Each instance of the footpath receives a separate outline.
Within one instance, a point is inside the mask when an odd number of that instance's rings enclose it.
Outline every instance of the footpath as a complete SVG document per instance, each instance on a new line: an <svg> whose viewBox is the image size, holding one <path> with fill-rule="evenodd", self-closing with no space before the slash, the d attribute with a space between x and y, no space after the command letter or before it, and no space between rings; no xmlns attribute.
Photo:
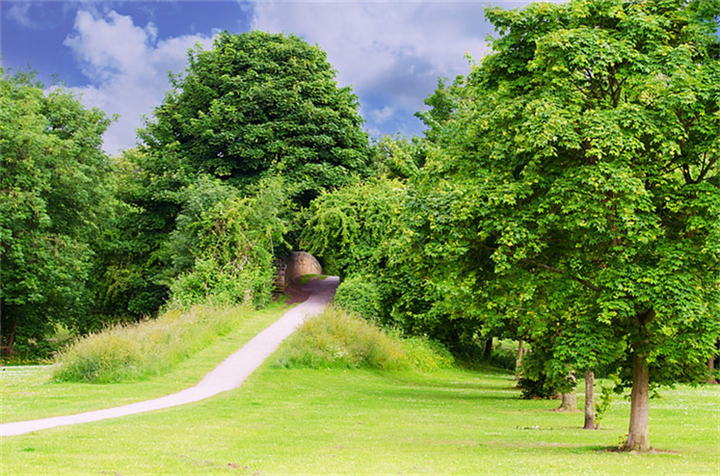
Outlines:
<svg viewBox="0 0 720 476"><path fill-rule="evenodd" d="M230 356L202 379L197 385L177 393L154 399L113 408L29 421L0 424L0 436L14 436L55 427L85 423L114 418L157 410L199 401L239 387L255 369L256 369L277 349L279 345L299 327L306 318L319 314L332 300L339 281L338 277L329 277L324 280L311 281L302 288L310 294L306 300L288 311L277 321L257 335L239 350Z"/></svg>

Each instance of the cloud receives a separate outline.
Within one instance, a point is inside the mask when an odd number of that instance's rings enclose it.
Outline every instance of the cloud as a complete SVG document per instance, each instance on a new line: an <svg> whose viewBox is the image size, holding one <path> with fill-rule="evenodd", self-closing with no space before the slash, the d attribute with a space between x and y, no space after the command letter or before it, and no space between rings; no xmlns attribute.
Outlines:
<svg viewBox="0 0 720 476"><path fill-rule="evenodd" d="M199 42L206 49L211 47L212 37L200 35L187 35L158 41L158 33L154 24L150 23L143 27L134 25L132 18L110 11L101 15L87 11L78 11L75 21L74 31L64 42L65 46L71 48L80 64L81 70L92 82L90 86L69 89L82 95L82 102L87 106L100 108L110 115L117 114L121 117L107 131L104 138L104 149L112 155L135 144L136 128L140 126L140 117L144 115L150 116L154 107L160 105L169 87L168 72L178 73L184 70L189 49Z"/></svg>
<svg viewBox="0 0 720 476"><path fill-rule="evenodd" d="M423 107L423 101L436 87L438 77L453 77L469 72L469 64L465 56L467 52L477 59L490 50L484 38L493 30L484 20L482 2L303 2L265 1L256 3L252 26L257 29L276 32L294 33L312 44L317 44L328 53L328 60L338 71L338 82L342 85L352 85L360 98L364 115L371 131L375 129L397 132L387 129L400 124L381 112L395 110L395 119L402 118L403 132L412 133L422 129L421 123L411 115Z"/></svg>

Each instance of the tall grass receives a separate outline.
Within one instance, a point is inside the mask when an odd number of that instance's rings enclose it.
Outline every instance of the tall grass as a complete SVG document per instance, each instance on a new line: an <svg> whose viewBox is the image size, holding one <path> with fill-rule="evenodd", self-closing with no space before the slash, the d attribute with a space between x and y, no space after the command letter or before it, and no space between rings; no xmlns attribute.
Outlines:
<svg viewBox="0 0 720 476"><path fill-rule="evenodd" d="M441 346L422 338L402 339L399 334L385 332L369 321L336 307L328 307L323 313L305 322L301 328L282 345L275 366L285 368L373 368L386 370L402 370L413 369L425 371L451 367L453 363L452 356Z"/></svg>
<svg viewBox="0 0 720 476"><path fill-rule="evenodd" d="M250 310L242 307L220 308L205 306L195 306L188 311L170 310L155 319L133 324L124 324L111 327L83 338L64 350L57 356L53 376L56 381L100 383L110 383L141 380L165 373L193 354L207 347L220 337L237 327Z"/></svg>

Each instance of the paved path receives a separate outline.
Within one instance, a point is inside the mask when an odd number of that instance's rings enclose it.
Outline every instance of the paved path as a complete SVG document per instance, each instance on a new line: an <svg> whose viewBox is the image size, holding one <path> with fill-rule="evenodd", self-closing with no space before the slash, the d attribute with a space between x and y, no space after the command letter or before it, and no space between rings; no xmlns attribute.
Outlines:
<svg viewBox="0 0 720 476"><path fill-rule="evenodd" d="M76 414L29 421L0 424L0 436L12 436L55 427L96 421L162 409L202 400L237 387L276 350L280 343L292 334L305 318L319 314L332 299L339 281L337 277L330 277L322 281L310 281L303 289L311 292L310 298L286 312L280 319L257 335L238 351L234 353L208 374L195 386L174 394L155 399L113 408Z"/></svg>

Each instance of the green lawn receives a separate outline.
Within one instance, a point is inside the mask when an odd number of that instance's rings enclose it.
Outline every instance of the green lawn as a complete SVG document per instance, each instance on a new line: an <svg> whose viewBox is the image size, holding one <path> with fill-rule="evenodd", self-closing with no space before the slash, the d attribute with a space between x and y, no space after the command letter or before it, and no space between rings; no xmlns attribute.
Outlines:
<svg viewBox="0 0 720 476"><path fill-rule="evenodd" d="M232 353L278 319L285 312L290 308L283 303L274 303L264 310L245 313L246 317L234 332L222 337L212 346L193 355L191 359L181 362L172 373L145 381L104 385L77 383L50 383L51 366L34 367L30 366L6 367L0 368L0 415L2 422L20 421L82 412L123 405L166 395L195 385L206 374Z"/></svg>
<svg viewBox="0 0 720 476"><path fill-rule="evenodd" d="M278 369L267 363L240 388L202 402L152 413L1 439L2 475L67 474L77 475L214 474L528 474L720 474L720 385L662 391L663 398L651 401L651 444L666 453L643 455L619 454L605 450L618 444L626 432L629 403L618 397L599 431L582 431L582 413L566 414L551 411L559 402L519 400L511 375L486 371L446 370L433 373ZM47 371L39 367L19 370L30 383L30 393L42 388L31 403L20 384L6 390L3 379L3 422L16 407L19 415L64 413L70 403L87 408L128 399L126 385L77 386L41 383ZM189 380L187 368L209 366L210 356L230 350L224 340L174 373L181 380ZM156 396L160 384L136 384L134 398Z"/></svg>

